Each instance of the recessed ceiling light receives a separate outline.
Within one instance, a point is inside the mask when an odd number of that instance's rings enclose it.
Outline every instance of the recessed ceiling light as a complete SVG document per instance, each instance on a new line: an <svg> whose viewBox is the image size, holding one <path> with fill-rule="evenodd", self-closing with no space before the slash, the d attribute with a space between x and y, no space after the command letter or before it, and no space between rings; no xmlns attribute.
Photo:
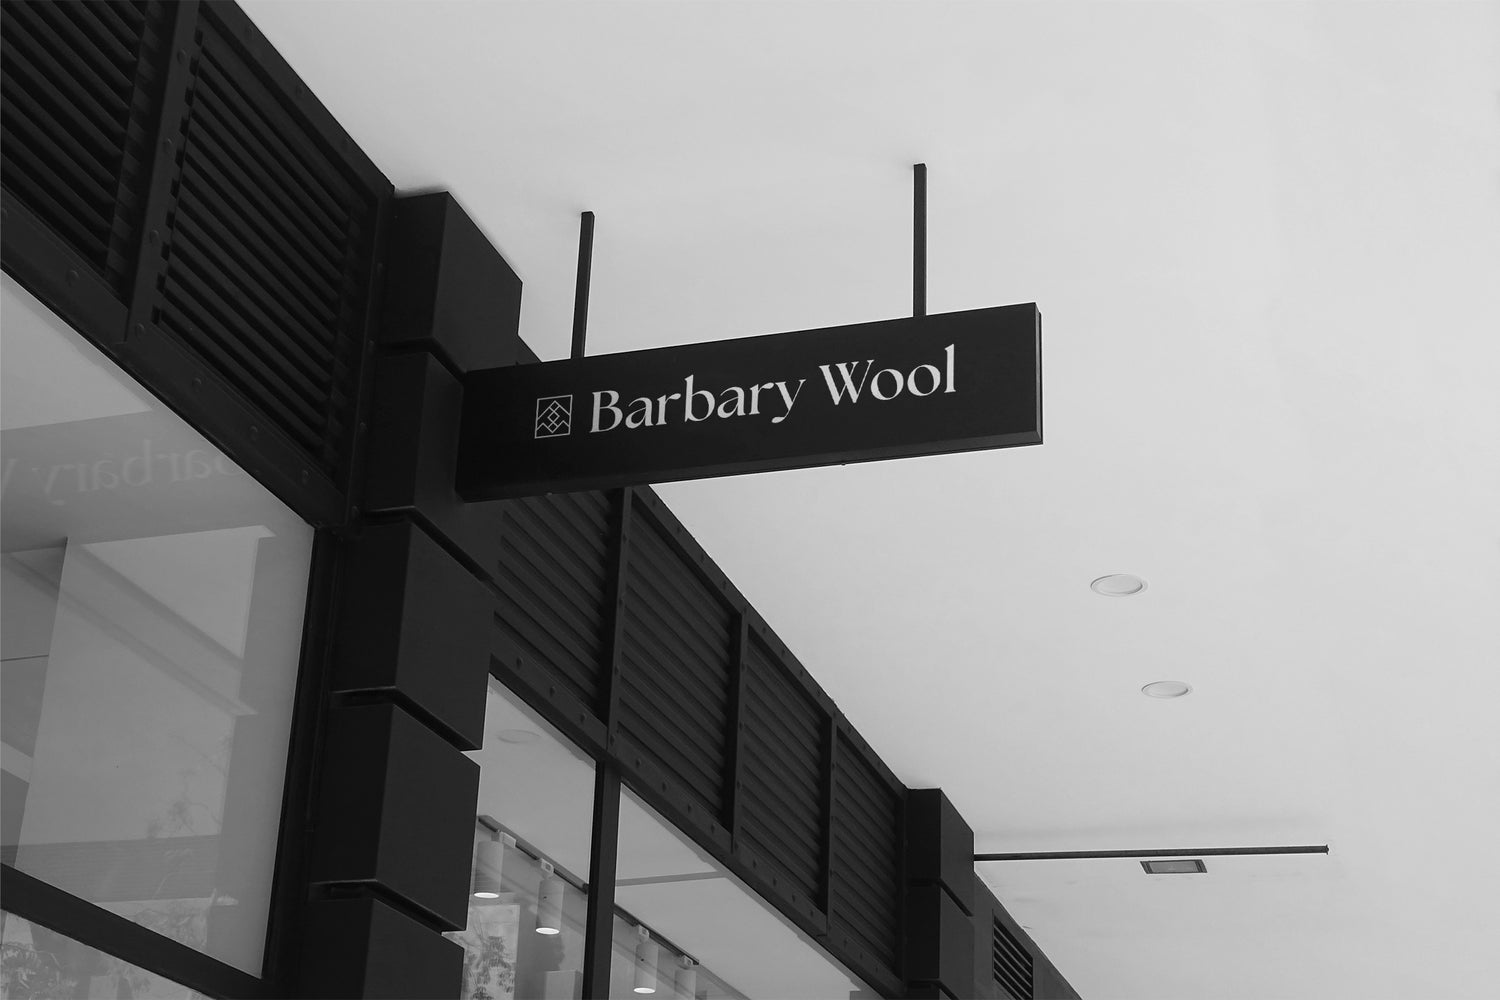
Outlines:
<svg viewBox="0 0 1500 1000"><path fill-rule="evenodd" d="M1143 868L1147 874L1175 874L1206 873L1206 867L1203 861L1198 859L1183 859L1179 860L1154 860L1141 862Z"/></svg>
<svg viewBox="0 0 1500 1000"><path fill-rule="evenodd" d="M1169 680L1163 680L1146 684L1141 688L1142 693L1149 697L1164 699L1179 698L1192 692L1192 686L1184 682Z"/></svg>
<svg viewBox="0 0 1500 1000"><path fill-rule="evenodd" d="M1147 585L1145 580L1132 574L1109 574L1093 580L1090 585L1092 590L1100 595L1118 597L1135 595L1145 590Z"/></svg>
<svg viewBox="0 0 1500 1000"><path fill-rule="evenodd" d="M514 744L525 744L534 742L540 738L540 733L527 729L504 729L496 732L495 737L503 742Z"/></svg>

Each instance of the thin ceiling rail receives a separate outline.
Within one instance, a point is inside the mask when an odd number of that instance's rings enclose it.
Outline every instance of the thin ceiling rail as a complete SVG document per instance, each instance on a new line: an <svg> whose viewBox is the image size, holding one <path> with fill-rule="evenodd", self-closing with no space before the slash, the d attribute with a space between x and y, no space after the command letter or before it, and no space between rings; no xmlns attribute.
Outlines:
<svg viewBox="0 0 1500 1000"><path fill-rule="evenodd" d="M1147 850L1034 852L1014 853L978 853L973 856L974 861L1011 861L1154 858L1182 856L1248 856L1271 855L1329 854L1328 845L1302 845L1300 846L1206 848Z"/></svg>
<svg viewBox="0 0 1500 1000"><path fill-rule="evenodd" d="M580 231L572 338L571 358L576 359L584 358L589 299L594 226L595 217L593 211L581 212Z"/></svg>
<svg viewBox="0 0 1500 1000"><path fill-rule="evenodd" d="M920 319L926 315L927 283L926 279L927 261L927 168L925 163L918 163L913 165L914 177L914 213L913 236L914 242L913 265L913 316Z"/></svg>

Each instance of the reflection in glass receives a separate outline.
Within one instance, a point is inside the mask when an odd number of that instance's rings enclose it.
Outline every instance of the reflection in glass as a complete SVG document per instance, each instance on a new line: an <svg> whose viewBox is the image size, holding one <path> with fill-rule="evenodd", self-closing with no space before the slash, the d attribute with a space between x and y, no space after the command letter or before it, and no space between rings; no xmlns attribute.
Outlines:
<svg viewBox="0 0 1500 1000"><path fill-rule="evenodd" d="M804 998L808 1000L877 995L694 843L659 816L627 788L621 798L610 996L622 1000L642 995L677 998Z"/></svg>
<svg viewBox="0 0 1500 1000"><path fill-rule="evenodd" d="M3 325L0 564L0 861L254 975L261 971L312 533L306 524L6 276L0 286Z"/></svg>
<svg viewBox="0 0 1500 1000"><path fill-rule="evenodd" d="M12 1000L65 1000L104 997L138 1000L198 1000L200 994L165 978L80 943L64 935L6 912L0 912L0 996Z"/></svg>
<svg viewBox="0 0 1500 1000"><path fill-rule="evenodd" d="M481 784L473 850L471 892L466 930L446 935L466 949L462 1000L574 1000L581 996L587 899L583 874L587 873L591 847L593 763L492 679L487 698L484 747L471 755L481 765Z"/></svg>
<svg viewBox="0 0 1500 1000"><path fill-rule="evenodd" d="M613 924L613 939L610 996L622 1000L633 1000L640 996L653 996L675 1000L732 1000L746 997L710 970L704 968L674 943L660 936L649 927L636 922L632 915L617 909Z"/></svg>

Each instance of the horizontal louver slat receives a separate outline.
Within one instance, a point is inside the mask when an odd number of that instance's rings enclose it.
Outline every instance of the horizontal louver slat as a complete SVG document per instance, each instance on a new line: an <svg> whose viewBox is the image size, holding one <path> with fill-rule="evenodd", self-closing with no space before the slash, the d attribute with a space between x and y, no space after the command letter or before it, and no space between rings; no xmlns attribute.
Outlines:
<svg viewBox="0 0 1500 1000"><path fill-rule="evenodd" d="M586 663L596 659L599 652L597 625L583 604L556 598L557 591L547 576L542 576L513 546L505 546L502 555L514 568L497 581L500 590L525 617L506 625L526 631L539 631L543 638L563 649L568 659Z"/></svg>
<svg viewBox="0 0 1500 1000"><path fill-rule="evenodd" d="M0 153L4 187L116 289L121 289L133 268L137 231L139 162L124 154L128 142L139 142L146 126L131 121L132 112L148 118L137 73L143 51L148 50L147 25L141 11L130 5L114 6L103 3L10 3L0 18Z"/></svg>
<svg viewBox="0 0 1500 1000"><path fill-rule="evenodd" d="M108 12L91 12L83 10L83 4L60 4L64 14L71 22L71 27L78 37L102 58L118 70L120 82L126 91L130 90L130 78L135 68L135 53L129 48L128 35L123 38L102 21L101 17L108 16Z"/></svg>
<svg viewBox="0 0 1500 1000"><path fill-rule="evenodd" d="M242 221L240 208L233 207L232 197L214 189L212 177L189 170L185 174L179 202L179 219L189 222L187 229L203 245L225 255L227 265L236 267L243 273L243 284L259 299L274 299L283 303L285 309L300 314L303 326L309 330L306 339L312 345L323 344L331 359L333 332L307 304L311 299L331 293L329 289L315 290L305 284L300 276L284 268L285 258L275 257L274 243L263 239L258 233L237 224Z"/></svg>
<svg viewBox="0 0 1500 1000"><path fill-rule="evenodd" d="M70 107L82 122L93 128L116 149L121 145L124 137L126 104L101 78L110 74L109 67L90 63L78 53L68 50L43 22L22 20L12 28L22 50L27 53L26 60L51 83L56 101ZM69 69L87 66L87 72L73 72ZM33 5L21 5L24 11Z"/></svg>
<svg viewBox="0 0 1500 1000"><path fill-rule="evenodd" d="M495 625L529 658L538 664L546 664L574 695L597 711L598 690L593 672L579 668L571 650L563 649L556 643L548 641L549 636L545 629L525 623L525 613L506 594L501 595Z"/></svg>
<svg viewBox="0 0 1500 1000"><path fill-rule="evenodd" d="M992 969L995 982L1014 1000L1034 1000L1033 972L1034 968L1032 956L996 917L993 921Z"/></svg>
<svg viewBox="0 0 1500 1000"><path fill-rule="evenodd" d="M798 831L789 831L747 821L741 828L740 836L766 857L774 859L795 879L802 890L809 895L816 895L820 880L817 838ZM746 801L770 809L754 791L745 786L739 791Z"/></svg>
<svg viewBox="0 0 1500 1000"><path fill-rule="evenodd" d="M742 779L746 788L761 795L769 809L763 814L752 811L747 818L751 822L772 823L801 831L813 842L820 842L823 828L821 802L817 793L818 773L801 768L786 768L787 757L775 757L758 748L746 752L746 773Z"/></svg>
<svg viewBox="0 0 1500 1000"><path fill-rule="evenodd" d="M900 805L898 797L852 742L840 734L835 789L835 822L830 887L834 911L871 950L893 968L896 961L899 926L899 881Z"/></svg>
<svg viewBox="0 0 1500 1000"><path fill-rule="evenodd" d="M109 2L99 2L82 5L88 7L90 13L98 19L101 27L109 32L126 49L131 50L142 32L146 16L146 2L120 2L109 0Z"/></svg>
<svg viewBox="0 0 1500 1000"><path fill-rule="evenodd" d="M725 757L724 734L726 715L708 704L705 696L672 682L673 672L663 668L662 660L651 652L652 647L627 639L623 651L624 664L630 668L622 677L628 708L638 713L637 718L654 722L664 716L672 720L687 719L691 723L682 727L681 738L696 745L701 756L710 760L716 774ZM670 734L670 726L662 733Z"/></svg>
<svg viewBox="0 0 1500 1000"><path fill-rule="evenodd" d="M609 498L610 494L600 491L553 494L558 504L570 512L570 517L585 519L592 522L596 530L592 533L581 533L579 537L598 541L599 548L604 549L604 541L611 526L611 513L613 505Z"/></svg>
<svg viewBox="0 0 1500 1000"><path fill-rule="evenodd" d="M188 253L174 255L174 262L168 267L168 282L181 281L185 291L206 307L232 334L232 339L254 358L257 367L305 399L316 422L319 403L331 390L326 369L321 371L279 325L263 314L247 297L240 295L213 255ZM191 240L184 240L178 245L190 251L195 247Z"/></svg>
<svg viewBox="0 0 1500 1000"><path fill-rule="evenodd" d="M625 681L619 703L623 716L621 731L650 755L654 761L671 773L716 813L722 804L722 791L719 779L723 765L723 752L716 752L711 735L700 732L685 732L674 721L669 720L649 692Z"/></svg>
<svg viewBox="0 0 1500 1000"><path fill-rule="evenodd" d="M261 244L277 248L283 273L278 276L281 283L299 297L301 306L325 324L336 315L328 300L337 295L338 275L327 259L332 247L315 247L259 189L270 183L266 178L249 176L234 163L233 142L223 136L231 127L218 121L204 103L194 108L197 127L189 133L183 183L193 185L204 203L213 203L231 233L253 233Z"/></svg>
<svg viewBox="0 0 1500 1000"><path fill-rule="evenodd" d="M721 646L729 618L729 611L717 597L708 592L676 549L654 529L643 534L632 553L632 559L642 566L636 577L643 585L651 589L654 599L666 606L684 608L680 623L692 630L684 636L715 650Z"/></svg>
<svg viewBox="0 0 1500 1000"><path fill-rule="evenodd" d="M708 801L718 804L722 793L718 779L724 763L724 754L712 734L696 730L686 731L678 728L672 706L662 698L659 689L634 684L626 680L622 682L621 707L630 718L622 730L661 762L665 763Z"/></svg>
<svg viewBox="0 0 1500 1000"><path fill-rule="evenodd" d="M68 10L81 5L44 3L22 5L26 9L36 12L45 26L39 33L52 54L64 63L80 61L95 68L95 74L77 79L81 90L87 93L103 112L109 122L120 122L124 117L132 86L133 61L118 43L111 45L95 36L83 25L92 22L97 28L97 21L80 9L69 15Z"/></svg>
<svg viewBox="0 0 1500 1000"><path fill-rule="evenodd" d="M598 511L570 499L570 495L551 495L510 501L507 506L507 518L514 518L518 523L532 526L535 537L543 537L538 531L545 532L545 537L563 548L569 557L588 565L601 565L608 557L612 535L608 508Z"/></svg>
<svg viewBox="0 0 1500 1000"><path fill-rule="evenodd" d="M244 248L214 241L199 224L196 214L184 207L177 220L175 249L183 252L207 272L218 276L218 286L238 292L247 310L266 328L278 330L285 336L289 357L307 377L322 382L338 370L337 360L327 345L294 314L266 293L267 282L249 284L239 281L226 272L224 268L239 267L245 256ZM250 270L258 270L258 265L252 264Z"/></svg>
<svg viewBox="0 0 1500 1000"><path fill-rule="evenodd" d="M0 151L0 174L4 179L4 184L47 219L51 228L88 259L101 265L106 246L86 217L80 218L77 205L55 197L46 188L33 181L36 176L45 176L45 168L22 151L13 155L9 148Z"/></svg>
<svg viewBox="0 0 1500 1000"><path fill-rule="evenodd" d="M672 623L653 606L644 604L633 582L627 588L627 606L639 607L638 616L633 620L635 627L627 629L624 639L624 653L652 669L652 673L668 680L691 677L701 671L699 665L706 662L708 654L695 657L693 647L672 641L681 637L671 634ZM685 687L685 701L705 726L714 726L721 730L726 725L728 708L724 693L727 689L727 675L720 675L710 684L690 684Z"/></svg>
<svg viewBox="0 0 1500 1000"><path fill-rule="evenodd" d="M33 63L35 52L28 58L25 37L14 40L16 31L5 36L0 49L0 63L6 83L6 103L19 100L35 117L53 120L84 149L90 158L113 171L119 157L120 145L97 127L54 86L51 78Z"/></svg>
<svg viewBox="0 0 1500 1000"><path fill-rule="evenodd" d="M337 482L348 459L366 281L372 266L369 241L359 238L372 225L380 193L358 186L348 168L317 137L310 123L260 70L247 67L214 7L198 8L200 48L192 61L186 108L163 267L155 275L152 316L159 326L199 356Z"/></svg>
<svg viewBox="0 0 1500 1000"><path fill-rule="evenodd" d="M226 45L205 46L202 73L216 88L216 93L227 103L230 114L246 129L249 139L275 157L275 168L282 170L281 182L290 185L288 192L335 237L356 221L347 214L345 202L347 184L334 165L324 157L310 154L317 144L307 141L296 141L296 133L285 133L280 126L287 113L279 101L252 84L255 76Z"/></svg>
<svg viewBox="0 0 1500 1000"><path fill-rule="evenodd" d="M716 815L722 808L728 758L729 694L732 613L721 597L704 583L644 505L636 506L627 555L628 571L624 581L620 723L622 731L677 777Z"/></svg>
<svg viewBox="0 0 1500 1000"><path fill-rule="evenodd" d="M787 678L781 668L764 656L756 653L758 643L751 641L747 663L750 679L749 698L745 707L756 720L767 724L766 732L777 731L777 744L793 744L796 749L792 756L813 765L822 755L824 713Z"/></svg>
<svg viewBox="0 0 1500 1000"><path fill-rule="evenodd" d="M823 812L825 715L753 634L745 650L746 672L742 710L744 759L742 769L742 834L771 857L781 861L805 893L815 896L820 886L825 823Z"/></svg>
<svg viewBox="0 0 1500 1000"><path fill-rule="evenodd" d="M306 448L316 448L318 415L262 374L245 366L243 351L227 346L233 342L220 331L217 336L210 332L215 330L214 318L171 282L163 299L164 309L163 324L165 329L194 350L226 376L236 389L248 397L266 402L269 397L281 424Z"/></svg>
<svg viewBox="0 0 1500 1000"><path fill-rule="evenodd" d="M547 647L560 662L548 665L588 667L592 668L599 655L597 624L591 630L586 610L560 601L548 600L550 585L532 573L532 567L516 565L516 575L508 574L498 582L501 593L517 613L517 617L507 617L505 623L508 628L531 637L534 644ZM518 564L521 560L508 550L505 554L508 563ZM528 583L517 583L519 575L525 573Z"/></svg>
<svg viewBox="0 0 1500 1000"><path fill-rule="evenodd" d="M569 545L570 526L547 517L536 511L524 511L507 519L502 544L528 561L535 571L544 572L550 581L552 590L574 607L598 609L602 602L605 583L601 570L605 554Z"/></svg>
<svg viewBox="0 0 1500 1000"><path fill-rule="evenodd" d="M99 223L107 223L112 212L114 196L112 189L114 178L110 171L96 160L74 135L61 128L55 119L34 116L34 112L21 104L6 103L0 113L4 117L6 133L18 136L20 147L40 160L56 172L57 181L65 185L65 189L84 199L97 215Z"/></svg>
<svg viewBox="0 0 1500 1000"><path fill-rule="evenodd" d="M605 608L610 581L608 508L601 514L585 510L577 501L555 495L505 503L501 533L501 554L496 579L500 592L502 627L545 666L556 673L587 705L597 705L603 657Z"/></svg>
<svg viewBox="0 0 1500 1000"><path fill-rule="evenodd" d="M821 817L817 801L798 796L796 801L789 801L785 785L766 777L754 778L746 776L741 787L750 801L746 820L747 828L763 831L763 836L777 835L812 850L800 859L816 869L818 848L821 842Z"/></svg>

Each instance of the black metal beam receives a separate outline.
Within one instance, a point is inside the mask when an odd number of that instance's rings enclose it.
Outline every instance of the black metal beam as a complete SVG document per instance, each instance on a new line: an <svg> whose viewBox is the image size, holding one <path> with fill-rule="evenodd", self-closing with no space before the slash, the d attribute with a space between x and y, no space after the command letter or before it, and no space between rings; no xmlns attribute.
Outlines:
<svg viewBox="0 0 1500 1000"><path fill-rule="evenodd" d="M1318 854L1329 854L1328 845L1304 845L1298 846L1215 848L1165 849L1157 850L1079 851L1003 853L975 853L974 861L1015 861L1154 858L1194 856L1244 856Z"/></svg>

